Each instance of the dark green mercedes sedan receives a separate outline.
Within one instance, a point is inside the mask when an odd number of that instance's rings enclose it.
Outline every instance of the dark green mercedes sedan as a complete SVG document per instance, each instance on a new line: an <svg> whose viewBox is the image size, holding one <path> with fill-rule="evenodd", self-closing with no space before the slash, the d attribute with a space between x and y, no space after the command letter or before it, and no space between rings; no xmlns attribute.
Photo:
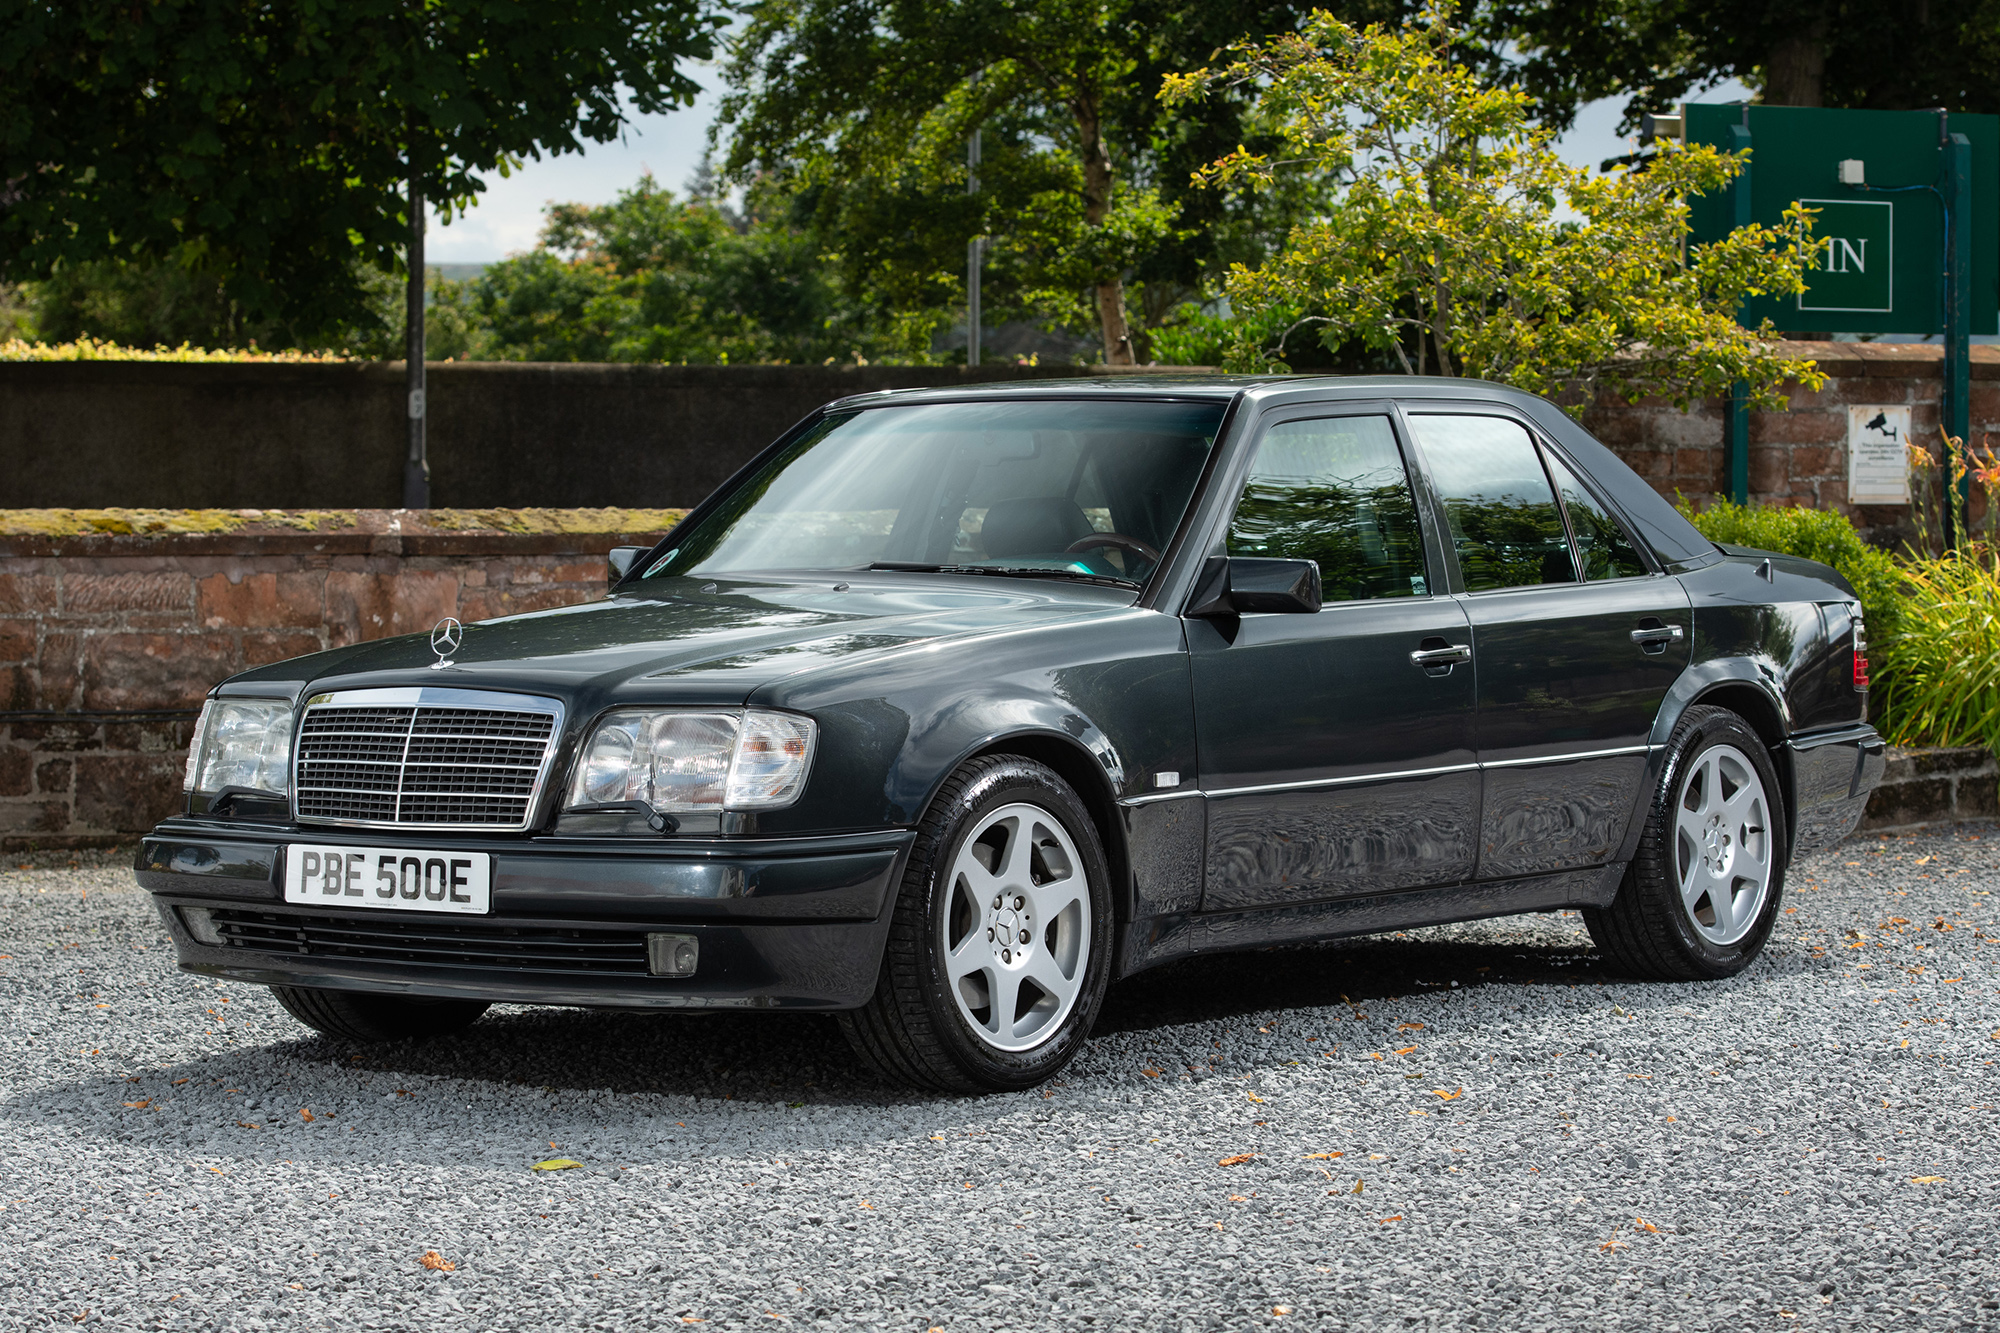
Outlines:
<svg viewBox="0 0 2000 1333"><path fill-rule="evenodd" d="M1732 975L1751 963L1777 920L1788 861L1848 834L1882 773L1884 745L1868 724L1863 616L1853 589L1824 565L1714 545L1552 403L1493 385L1430 378L1143 378L872 394L832 403L768 447L654 547L613 550L604 601L347 647L245 672L214 689L188 758L185 809L146 838L137 864L188 971L269 985L289 1012L320 1032L362 1042L449 1033L494 1004L832 1010L861 1058L890 1079L950 1091L1026 1088L1074 1057L1114 980L1183 956L1521 912L1579 908L1605 957L1631 974L1687 983Z"/></svg>

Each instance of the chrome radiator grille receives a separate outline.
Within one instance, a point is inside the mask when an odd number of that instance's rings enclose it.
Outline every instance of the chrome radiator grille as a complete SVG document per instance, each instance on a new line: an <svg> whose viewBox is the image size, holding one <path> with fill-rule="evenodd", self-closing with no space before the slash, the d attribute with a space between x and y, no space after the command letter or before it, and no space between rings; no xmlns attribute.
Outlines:
<svg viewBox="0 0 2000 1333"><path fill-rule="evenodd" d="M299 726L293 787L295 816L301 821L394 827L517 830L527 828L553 751L561 711L553 701L521 696L427 688L349 691L310 700Z"/></svg>

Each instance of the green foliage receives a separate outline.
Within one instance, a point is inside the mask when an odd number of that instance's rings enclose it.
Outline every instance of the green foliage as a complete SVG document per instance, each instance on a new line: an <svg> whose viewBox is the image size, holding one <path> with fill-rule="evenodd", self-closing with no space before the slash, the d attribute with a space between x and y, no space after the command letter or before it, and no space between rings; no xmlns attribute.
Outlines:
<svg viewBox="0 0 2000 1333"><path fill-rule="evenodd" d="M968 0L756 0L732 46L720 132L727 173L738 182L774 182L795 193L845 287L925 330L951 322L964 307L966 246L976 236L990 237L981 297L990 322L1024 319L1050 326L1099 329L1109 361L1147 359L1150 329L1171 321L1180 304L1201 295L1232 259L1253 262L1317 202L1312 181L1298 179L1224 192L1191 189L1192 169L1241 143L1271 144L1242 119L1250 99L1230 93L1196 106L1166 108L1151 96L1165 73L1199 60L1246 29L1289 28L1302 12L1293 4L1108 0L999 6ZM967 194L966 139L983 126L979 193ZM1401 12L1402 0L1349 0L1343 9L1380 15Z"/></svg>
<svg viewBox="0 0 2000 1333"><path fill-rule="evenodd" d="M167 0L135 5L119 0L17 0L0 6L0 175L9 196L0 216L0 280L48 279L65 267L119 259L181 265L204 301L226 300L246 328L280 324L290 339L308 341L380 320L360 268L395 272L407 241L406 181L415 169L427 198L447 215L466 206L482 188L478 174L617 137L626 101L647 113L690 102L698 87L675 69L676 61L707 57L715 24L703 0Z"/></svg>
<svg viewBox="0 0 2000 1333"><path fill-rule="evenodd" d="M1882 729L1891 742L1913 745L2000 745L2000 556L1989 546L1917 560L1905 566L1899 633L1870 649Z"/></svg>
<svg viewBox="0 0 2000 1333"><path fill-rule="evenodd" d="M1899 635L1904 603L1906 568L1887 552L1867 544L1846 516L1836 511L1811 508L1740 505L1714 497L1699 511L1683 496L1677 506L1708 540L1811 559L1832 566L1854 587L1862 602L1872 644L1884 645Z"/></svg>
<svg viewBox="0 0 2000 1333"><path fill-rule="evenodd" d="M556 204L536 251L491 266L470 283L444 285L438 292L430 326L454 340L460 357L539 361L728 362L816 362L906 351L907 331L885 326L847 301L807 233L786 219L783 197L754 194L746 216L709 199L678 199L647 177L608 205Z"/></svg>
<svg viewBox="0 0 2000 1333"><path fill-rule="evenodd" d="M1509 73L1535 98L1544 124L1566 129L1582 102L1625 93L1629 98L1623 129L1635 129L1641 111L1663 111L1724 79L1737 78L1760 90L1767 104L1903 110L1944 106L1957 112L2000 112L2000 0L1961 0L1953 4L1832 4L1795 0L1493 0L1478 23L1492 45L1511 43L1523 56Z"/></svg>
<svg viewBox="0 0 2000 1333"><path fill-rule="evenodd" d="M86 337L71 342L55 344L17 339L0 341L0 362L120 361L179 362L340 362L350 359L337 354L285 351L270 352L253 349L207 349L185 345L170 347L162 345L146 348L97 341Z"/></svg>
<svg viewBox="0 0 2000 1333"><path fill-rule="evenodd" d="M1325 217L1294 228L1281 254L1259 267L1234 265L1225 290L1246 331L1232 347L1231 365L1255 371L1284 365L1289 335L1311 328L1328 348L1352 341L1396 353L1413 373L1476 376L1547 394L1574 390L1577 413L1601 390L1625 397L1666 396L1681 405L1747 382L1756 405L1776 407L1788 379L1819 387L1815 369L1779 356L1770 329L1743 330L1733 314L1748 294L1796 294L1810 260L1810 219L1791 210L1785 228L1745 227L1688 255L1686 195L1717 190L1742 169L1742 162L1702 146L1663 152L1645 169L1600 176L1562 163L1546 131L1529 124L1524 93L1484 85L1461 58L1462 34L1435 7L1410 26L1358 28L1316 11L1300 32L1236 45L1231 64L1169 77L1160 96L1176 107L1250 93L1283 147L1270 153L1240 148L1203 169L1199 179L1214 186L1263 188L1297 171L1324 181L1337 199ZM1286 337L1256 342L1251 331L1275 317L1287 318Z"/></svg>

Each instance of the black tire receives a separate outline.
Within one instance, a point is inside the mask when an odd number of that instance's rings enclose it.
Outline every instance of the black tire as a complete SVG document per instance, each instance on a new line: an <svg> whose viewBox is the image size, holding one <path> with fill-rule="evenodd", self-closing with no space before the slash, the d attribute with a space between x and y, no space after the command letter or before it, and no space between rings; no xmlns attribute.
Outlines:
<svg viewBox="0 0 2000 1333"><path fill-rule="evenodd" d="M1077 1054L1097 1018L1108 983L1114 924L1106 862L1098 832L1077 793L1050 768L1022 756L1001 755L970 760L945 782L920 823L893 909L894 915L875 991L863 1008L838 1014L841 1030L860 1059L884 1079L921 1089L957 1093L1020 1090L1052 1078ZM982 817L1013 804L1033 805L1055 819L1076 848L1087 888L1090 927L1077 990L1067 1014L1029 1050L996 1050L961 1013L943 969L943 942L952 900L952 867Z"/></svg>
<svg viewBox="0 0 2000 1333"><path fill-rule="evenodd" d="M471 1026L489 1007L489 1002L277 986L271 990L282 1007L300 1022L329 1037L357 1042L374 1043L447 1035Z"/></svg>
<svg viewBox="0 0 2000 1333"><path fill-rule="evenodd" d="M1622 972L1645 979L1691 981L1723 979L1742 971L1762 951L1780 910L1788 851L1783 792L1767 749L1755 730L1740 716L1721 707L1691 706L1671 734L1658 788L1654 794L1634 859L1611 906L1583 909L1585 923L1606 961ZM1749 758L1763 787L1769 816L1756 831L1768 836L1770 869L1762 904L1746 933L1732 943L1718 944L1705 937L1681 895L1676 836L1683 782L1705 755L1726 746Z"/></svg>

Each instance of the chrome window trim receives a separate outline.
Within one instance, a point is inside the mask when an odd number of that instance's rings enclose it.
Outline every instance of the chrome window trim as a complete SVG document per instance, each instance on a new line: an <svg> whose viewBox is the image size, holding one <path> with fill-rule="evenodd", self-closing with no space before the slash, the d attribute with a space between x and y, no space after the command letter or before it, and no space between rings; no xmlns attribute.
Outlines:
<svg viewBox="0 0 2000 1333"><path fill-rule="evenodd" d="M1150 794L1122 799L1120 805L1131 807L1167 800L1201 797L1216 798L1275 792L1311 790L1359 784L1436 776L1475 771L1545 765L1630 755L1642 755L1665 749L1664 745L1640 744L1596 750L1517 759L1495 760L1417 769L1394 770L1305 781L1211 789L1198 789Z"/></svg>
<svg viewBox="0 0 2000 1333"><path fill-rule="evenodd" d="M565 707L561 700L551 697L498 691L436 686L400 686L342 690L312 694L305 699L295 723L289 805L294 824L303 827L330 827L429 832L488 833L522 832L534 827L562 741ZM499 824L469 823L427 823L302 817L298 811L299 786L297 769L305 716L316 707L357 707L454 708L495 712L530 712L548 715L552 720L548 742L525 802L523 819L519 823ZM396 762L400 771L407 759L408 733L404 734L405 758ZM519 765L472 765L476 767L503 767L521 769Z"/></svg>

